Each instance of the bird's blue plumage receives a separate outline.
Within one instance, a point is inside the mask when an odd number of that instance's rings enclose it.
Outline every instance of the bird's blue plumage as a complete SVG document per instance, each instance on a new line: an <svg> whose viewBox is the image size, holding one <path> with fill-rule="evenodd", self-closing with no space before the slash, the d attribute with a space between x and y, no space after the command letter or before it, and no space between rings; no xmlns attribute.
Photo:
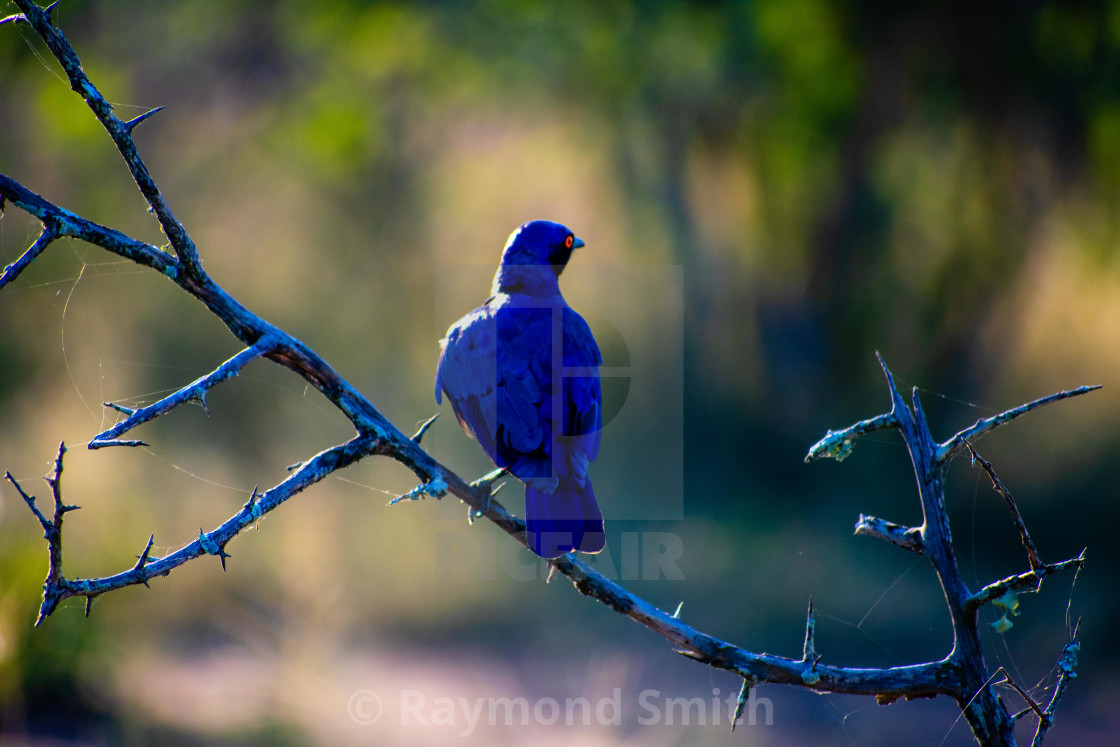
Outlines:
<svg viewBox="0 0 1120 747"><path fill-rule="evenodd" d="M438 403L445 392L464 430L475 437L495 465L507 468L526 485L526 517L530 548L543 557L555 557L571 551L599 552L605 545L603 524L587 469L598 454L602 423L601 390L598 369L603 359L586 321L566 304L557 282L574 249L584 245L565 226L547 221L531 221L517 229L506 244L489 300L451 326L444 339L436 374L435 395Z"/></svg>

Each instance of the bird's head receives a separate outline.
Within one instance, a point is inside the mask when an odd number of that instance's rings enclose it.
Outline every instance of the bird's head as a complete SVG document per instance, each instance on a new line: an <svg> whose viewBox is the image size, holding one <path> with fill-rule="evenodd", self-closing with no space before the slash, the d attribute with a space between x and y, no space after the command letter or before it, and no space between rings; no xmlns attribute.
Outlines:
<svg viewBox="0 0 1120 747"><path fill-rule="evenodd" d="M556 280L566 266L574 250L585 245L564 225L546 220L535 220L523 224L510 235L503 252L494 284L494 292L510 292L519 291L529 293L559 289Z"/></svg>

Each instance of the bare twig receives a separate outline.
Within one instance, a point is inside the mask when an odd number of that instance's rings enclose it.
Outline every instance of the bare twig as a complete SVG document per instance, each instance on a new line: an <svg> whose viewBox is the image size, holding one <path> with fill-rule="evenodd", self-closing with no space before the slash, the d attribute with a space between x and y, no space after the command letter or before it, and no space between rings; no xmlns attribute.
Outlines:
<svg viewBox="0 0 1120 747"><path fill-rule="evenodd" d="M853 534L876 537L891 543L899 547L923 555L923 541L921 527L907 527L876 517L860 514Z"/></svg>
<svg viewBox="0 0 1120 747"><path fill-rule="evenodd" d="M52 475L44 478L50 487L54 504L53 518L48 519L37 506L35 498L27 493L9 473L4 476L18 491L39 521L44 530L44 536L47 541L49 562L47 578L44 584L44 598L36 625L42 622L55 608L59 601L67 597L68 582L62 574L62 535L63 517L67 512L79 509L79 506L65 504L62 495L61 478L63 470L63 459L66 452L65 443L60 443Z"/></svg>
<svg viewBox="0 0 1120 747"><path fill-rule="evenodd" d="M1030 536L1014 498L996 474L991 464L978 454L970 442L964 438L964 445L970 452L975 463L979 465L988 475L992 483L993 488L1005 499L1011 514L1012 519L1020 535L1021 540L1027 552L1029 564L1032 570L1037 570L1042 566L1036 547Z"/></svg>
<svg viewBox="0 0 1120 747"><path fill-rule="evenodd" d="M1013 575L989 584L978 591L966 601L970 608L977 609L987 603L1000 598L1008 592L1016 592L1024 590L1037 591L1041 583L1047 576L1073 568L1079 568L1083 566L1085 561L1085 549L1078 557L1051 564L1045 564L1038 568L1024 573Z"/></svg>
<svg viewBox="0 0 1120 747"><path fill-rule="evenodd" d="M13 0L22 12L23 18L43 40L60 64L70 83L71 88L84 99L113 141L126 163L138 187L151 208L182 264L181 269L192 275L201 274L201 268L194 243L166 203L136 148L131 134L135 126L155 113L156 109L128 122L121 121L115 114L113 108L88 78L76 54L59 29L52 21L50 13L54 5L44 10L30 0Z"/></svg>
<svg viewBox="0 0 1120 747"><path fill-rule="evenodd" d="M1027 712L1034 712L1041 721L1046 719L1045 713L1040 705L1032 698L1028 692L1018 685L1004 667L1001 666L996 669L996 675L1002 674L1003 680L997 682L994 684L1005 684L1009 686L1017 692L1027 705Z"/></svg>
<svg viewBox="0 0 1120 747"><path fill-rule="evenodd" d="M113 403L105 403L106 406L126 414L126 419L94 437L88 444L88 448L95 449L110 446L134 446L147 445L138 440L120 440L120 436L138 426L168 412L181 404L194 400L199 401L205 409L205 393L218 384L237 375L245 365L267 353L273 344L271 338L265 337L238 353L209 374L200 378L169 396L149 406L133 410Z"/></svg>
<svg viewBox="0 0 1120 747"><path fill-rule="evenodd" d="M899 408L905 409L905 405L898 398L892 375L877 351L876 356L887 378L889 388L892 394L892 411L856 423L842 430L835 432L830 429L822 439L812 446L804 459L806 463L825 458L833 458L840 462L844 460L853 452L855 439L880 430L900 427L898 416Z"/></svg>
<svg viewBox="0 0 1120 747"><path fill-rule="evenodd" d="M153 245L137 240L115 230L85 219L48 201L6 176L0 173L0 194L13 205L40 219L48 236L76 238L101 247L115 254L144 266L148 266L173 279L178 276L178 264L174 258ZM24 256L37 256L50 244L44 238L44 234L35 242L42 245L32 253L31 249L4 270L0 290L25 268L19 265Z"/></svg>
<svg viewBox="0 0 1120 747"><path fill-rule="evenodd" d="M0 275L0 289L16 278L27 267L55 240L59 237L59 229L56 221L48 220L43 222L43 227L39 236L31 246L16 260L7 266ZM4 198L0 198L1 204Z"/></svg>
<svg viewBox="0 0 1120 747"><path fill-rule="evenodd" d="M939 446L936 457L939 462L945 463L965 449L967 443L1041 406L1064 399L1085 394L1100 389L1101 385L1087 385L1049 395L1011 409L991 417L979 420L971 426L959 432Z"/></svg>
<svg viewBox="0 0 1120 747"><path fill-rule="evenodd" d="M1048 731L1053 725L1055 711L1071 679L1077 676L1076 671L1080 649L1078 634L1080 623L1080 619L1075 626L1069 643L1064 648L1062 657L1057 661L1058 675L1053 694L1038 725L1032 743L1032 747L1040 747Z"/></svg>
<svg viewBox="0 0 1120 747"><path fill-rule="evenodd" d="M320 453L303 464L278 485L261 495L255 490L241 510L209 533L201 530L196 540L160 558L149 557L154 537L150 538L138 561L127 571L112 576L86 579L66 579L61 570L62 538L62 514L78 507L63 504L60 483L64 447L60 447L53 478L47 478L54 494L55 512L53 521L48 519L38 510L32 497L28 496L10 475L6 477L19 491L44 526L50 557L48 576L44 584L44 596L36 626L42 623L64 599L82 595L89 601L100 594L129 586L141 584L148 586L149 579L166 575L184 563L204 555L218 555L224 570L227 554L224 549L231 539L289 498L333 473L376 451L377 441L366 436L358 437Z"/></svg>
<svg viewBox="0 0 1120 747"><path fill-rule="evenodd" d="M897 423L893 413L886 413L859 422L838 432L828 431L822 439L812 446L804 459L807 463L818 459L831 458L842 461L850 455L856 438L880 430L897 427Z"/></svg>

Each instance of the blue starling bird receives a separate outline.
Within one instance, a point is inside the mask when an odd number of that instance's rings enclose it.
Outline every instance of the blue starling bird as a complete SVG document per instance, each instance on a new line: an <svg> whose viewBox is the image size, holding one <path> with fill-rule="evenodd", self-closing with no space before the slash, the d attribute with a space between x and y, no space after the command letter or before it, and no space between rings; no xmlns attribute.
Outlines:
<svg viewBox="0 0 1120 747"><path fill-rule="evenodd" d="M574 550L596 554L605 546L603 519L595 499L587 467L598 455L602 417L599 369L603 359L586 321L566 304L557 283L574 250L585 244L566 227L554 222L539 220L522 224L507 240L488 300L451 326L441 344L442 350L436 371L435 396L438 403L445 392L463 429L478 442L496 466L507 469L525 484L527 538L530 549L543 558L555 558Z"/></svg>

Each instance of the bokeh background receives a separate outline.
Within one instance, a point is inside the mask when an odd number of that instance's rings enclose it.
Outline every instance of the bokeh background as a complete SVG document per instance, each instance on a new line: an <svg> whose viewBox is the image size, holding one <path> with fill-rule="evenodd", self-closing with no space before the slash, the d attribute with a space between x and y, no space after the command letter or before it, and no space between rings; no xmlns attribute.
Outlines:
<svg viewBox="0 0 1120 747"><path fill-rule="evenodd" d="M801 463L821 435L888 408L877 349L905 388L918 387L938 437L1027 400L1086 383L1105 389L1031 414L979 443L1019 502L1044 557L1056 561L1090 548L1084 572L1050 579L1006 634L986 633L988 656L1044 701L1072 620L1082 618L1082 664L1058 714L1057 743L1101 744L1118 727L1115 641L1120 403L1120 2L702 2L140 3L65 1L54 14L95 82L124 118L166 105L136 136L149 168L217 281L246 306L308 343L406 432L436 411L431 384L441 329L483 299L506 235L524 219L563 220L588 242L563 280L568 298L594 321L615 365L629 366L630 386L610 390L621 415L608 427L594 477L608 524L614 569L634 591L699 628L755 651L799 656L809 597L818 609L818 650L833 664L885 667L943 656L951 640L941 591L925 562L850 530L861 512L913 525L921 520L907 455L894 433L861 440L848 462ZM33 629L47 559L40 528L13 488L0 484L0 741L116 743L655 744L970 744L972 736L950 700L892 704L764 686L774 720L728 733L726 713L706 709L707 723L642 725L639 697L726 699L739 682L674 655L665 641L553 580L490 525L467 526L462 505L434 500L385 508L416 483L400 465L371 459L298 496L230 545L229 572L202 558L151 584L98 599L88 620L75 599ZM0 297L0 466L45 501L44 476L61 440L70 446L63 482L67 500L84 508L66 517L66 574L103 576L130 566L152 532L157 554L179 547L234 513L252 489L281 481L288 466L350 436L347 422L291 374L260 362L209 395L209 411L186 407L136 432L150 447L89 452L81 446L116 417L100 403L147 404L211 369L239 348L223 326L164 279L87 245L60 241ZM106 136L27 27L0 26L0 170L67 209L160 245L164 240ZM1027 567L1001 499L963 458L947 474L958 561L973 587ZM622 725L518 726L438 722L437 698L612 698L618 688ZM472 479L489 466L446 413L425 442L435 457ZM10 206L0 222L0 263L12 262L33 241L38 225ZM642 538L665 541L679 574L640 577ZM352 718L354 693L376 692L384 714L370 726ZM662 292L623 295L601 279L660 277ZM400 710L409 692L423 696L426 726ZM636 401L650 379L665 396ZM520 511L518 486L499 496Z"/></svg>

